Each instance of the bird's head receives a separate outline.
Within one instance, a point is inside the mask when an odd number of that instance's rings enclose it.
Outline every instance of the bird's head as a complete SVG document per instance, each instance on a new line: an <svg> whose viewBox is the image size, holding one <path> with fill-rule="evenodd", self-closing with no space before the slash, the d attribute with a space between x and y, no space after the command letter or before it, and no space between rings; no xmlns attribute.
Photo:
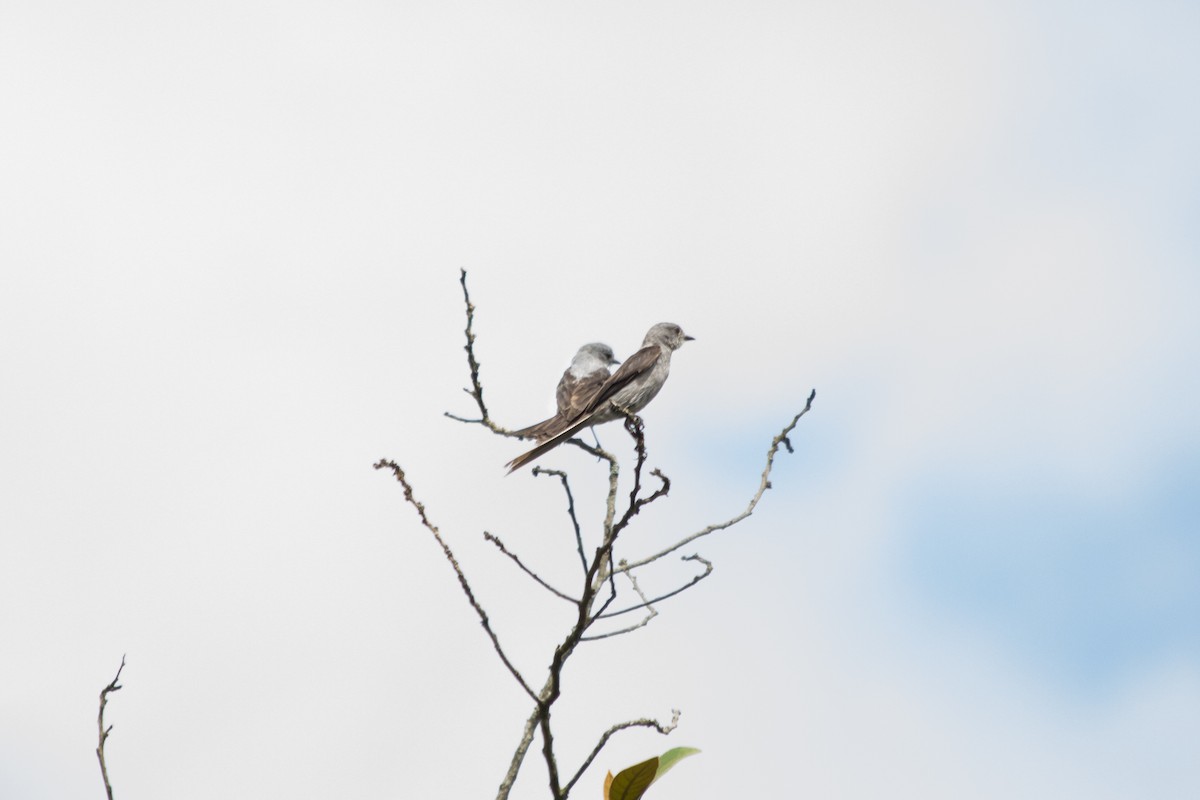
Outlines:
<svg viewBox="0 0 1200 800"><path fill-rule="evenodd" d="M685 334L677 324L664 322L655 325L648 331L642 346L657 345L665 347L673 351L679 349L684 342L694 340L694 337Z"/></svg>
<svg viewBox="0 0 1200 800"><path fill-rule="evenodd" d="M594 361L606 366L620 364L620 360L616 359L612 349L609 345L602 343L597 342L587 344L580 348L577 358L585 356Z"/></svg>

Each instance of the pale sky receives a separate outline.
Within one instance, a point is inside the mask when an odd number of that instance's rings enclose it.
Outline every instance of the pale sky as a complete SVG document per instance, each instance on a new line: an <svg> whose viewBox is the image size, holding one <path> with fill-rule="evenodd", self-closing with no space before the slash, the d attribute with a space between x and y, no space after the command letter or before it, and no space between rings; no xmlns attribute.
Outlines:
<svg viewBox="0 0 1200 800"><path fill-rule="evenodd" d="M38 3L0 5L0 714L0 797L21 800L102 797L95 755L97 695L127 653L122 689L108 704L110 774L117 798L492 798L530 708L490 648L441 553L375 459L401 462L523 670L540 677L567 616L481 540L487 529L565 585L578 566L557 485L502 468L522 447L442 416L470 414L458 269L468 269L487 400L500 424L527 426L552 410L554 384L579 344L600 339L626 358L653 322L674 321L697 338L676 354L669 383L645 413L651 462L672 477L671 497L648 509L626 535L631 559L741 510L754 490L769 440L818 389L755 515L693 546L717 569L636 634L588 646L570 666L556 722L561 764L575 764L611 723L683 710L671 737L636 731L612 740L574 794L598 798L603 774L679 745L701 747L647 796L1087 800L1200 797L1200 313L1199 9L1188 3L268 3ZM605 473L582 453L558 451L542 461L571 471L587 534L597 535ZM513 798L545 798L545 767L531 755ZM648 590L666 590L691 573L672 562L644 578ZM601 441L628 460L627 436L608 425Z"/></svg>

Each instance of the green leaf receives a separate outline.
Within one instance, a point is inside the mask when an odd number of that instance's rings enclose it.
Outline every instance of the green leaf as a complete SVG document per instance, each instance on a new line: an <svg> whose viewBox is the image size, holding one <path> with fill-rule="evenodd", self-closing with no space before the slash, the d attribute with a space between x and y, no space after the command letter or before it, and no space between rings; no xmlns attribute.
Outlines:
<svg viewBox="0 0 1200 800"><path fill-rule="evenodd" d="M682 759L701 752L699 749L688 747L680 747L669 750L659 757L659 764L655 775L654 780L658 779Z"/></svg>
<svg viewBox="0 0 1200 800"><path fill-rule="evenodd" d="M654 757L650 759L620 771L614 778L609 789L607 800L639 800L656 777L659 763L659 757Z"/></svg>
<svg viewBox="0 0 1200 800"><path fill-rule="evenodd" d="M682 759L700 752L697 748L680 747L669 750L660 757L652 758L623 770L614 777L609 773L605 783L604 800L641 800L650 785Z"/></svg>

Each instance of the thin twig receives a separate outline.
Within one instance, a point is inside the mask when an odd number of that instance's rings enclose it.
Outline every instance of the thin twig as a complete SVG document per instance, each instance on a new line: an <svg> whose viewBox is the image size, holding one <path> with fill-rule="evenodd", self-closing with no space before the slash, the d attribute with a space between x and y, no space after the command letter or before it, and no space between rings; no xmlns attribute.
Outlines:
<svg viewBox="0 0 1200 800"><path fill-rule="evenodd" d="M616 599L618 591L615 581L616 572L611 569L606 569L607 577L607 583L609 587L609 593L597 612L591 616L589 624L589 629ZM607 561L611 564L611 546L608 550ZM589 637L581 637L581 642Z"/></svg>
<svg viewBox="0 0 1200 800"><path fill-rule="evenodd" d="M104 724L104 712L109 694L123 688L118 683L122 671L125 665L125 655L123 654L121 663L114 678L100 693L98 720L98 746L96 751L108 800L113 800L113 791L108 776L105 753L105 743L112 729L111 725L106 728Z"/></svg>
<svg viewBox="0 0 1200 800"><path fill-rule="evenodd" d="M573 604L577 605L579 601L556 589L525 565L516 554L508 550L500 539L486 530L483 535L486 540L492 542L502 553L510 558L519 568L540 585L555 595Z"/></svg>
<svg viewBox="0 0 1200 800"><path fill-rule="evenodd" d="M461 422L473 424L482 424L496 434L518 438L516 434L498 425L491 419L483 397L483 388L479 377L480 365L475 355L474 346L476 338L473 329L475 307L471 302L467 285L467 273L465 269L460 269L460 278L466 310L465 346L471 383L471 388L463 390L474 399L482 417L478 419L470 419L444 412L444 416Z"/></svg>
<svg viewBox="0 0 1200 800"><path fill-rule="evenodd" d="M769 478L776 453L781 445L785 446L789 453L794 453L788 434L794 429L798 422L811 408L815 395L815 388L807 399L806 405L780 433L774 437L767 453L766 464L757 490L744 511L726 521L711 525L680 540L663 550L645 558L626 564L619 569L626 571L646 565L675 551L698 538L730 527L750 516L765 492L771 485Z"/></svg>
<svg viewBox="0 0 1200 800"><path fill-rule="evenodd" d="M635 592L642 600L648 612L639 622L622 629L594 635L584 636L581 641L593 641L625 634L646 626L659 613L651 605L646 596L641 589L635 574L627 571L625 575L630 582ZM596 620L609 615L601 613L594 616ZM615 581L611 581L613 589L615 595Z"/></svg>
<svg viewBox="0 0 1200 800"><path fill-rule="evenodd" d="M473 332L473 326L475 306L471 303L466 281L467 275L465 268L460 270L460 281L463 292L467 319L465 332L466 340L465 350L467 355L472 388L469 392L475 399L482 415L482 421L486 423L489 416L483 397L483 390L479 378L480 366L476 358L474 351L475 336Z"/></svg>
<svg viewBox="0 0 1200 800"><path fill-rule="evenodd" d="M573 444L588 453L601 460L613 461L616 457L596 445L594 446L579 438L574 437L567 440L566 443Z"/></svg>
<svg viewBox="0 0 1200 800"><path fill-rule="evenodd" d="M690 582L671 591L647 601L643 595L643 603L616 611L608 612L599 616L598 618L611 618L645 608L681 593L692 587L710 575L714 568L711 562L697 555L693 554L682 558L683 561L697 561L705 564L705 571L693 577ZM632 573L629 572L625 562L622 562L619 570L632 577Z"/></svg>
<svg viewBox="0 0 1200 800"><path fill-rule="evenodd" d="M647 457L644 434L644 424L640 417L627 413L625 424L626 429L634 438L637 458L635 462L633 487L630 492L630 503L621 519L614 527L613 536L629 524L631 520L643 507L668 494L671 482L658 468L653 469L650 474L658 478L662 484L660 488L647 497L639 498L638 495L641 489L641 473Z"/></svg>
<svg viewBox="0 0 1200 800"><path fill-rule="evenodd" d="M441 536L438 528L431 523L427 517L423 504L416 500L402 468L394 461L382 459L374 465L375 469L390 468L403 487L406 501L416 509L423 525L432 533L455 572L462 588L470 603L475 610L499 657L519 684L531 698L537 701L537 696L505 653L491 625L488 616L475 597L465 576L453 553Z"/></svg>
<svg viewBox="0 0 1200 800"><path fill-rule="evenodd" d="M567 474L561 470L549 469L539 466L534 466L531 473L535 476L550 475L559 477L568 500L568 514L573 526L578 551L583 571L586 575L588 567L583 545L580 525L577 518L572 492L568 480Z"/></svg>
<svg viewBox="0 0 1200 800"><path fill-rule="evenodd" d="M449 412L443 412L444 416L453 420L469 424L488 424L482 419L472 419L458 416Z"/></svg>
<svg viewBox="0 0 1200 800"><path fill-rule="evenodd" d="M564 797L582 776L612 736L620 731L635 727L641 727L654 728L659 734L667 735L677 727L681 712L673 708L671 722L666 726L655 720L646 718L624 722L614 725L603 734L596 745L564 789Z"/></svg>
<svg viewBox="0 0 1200 800"><path fill-rule="evenodd" d="M625 575L635 592L642 600L644 605L647 606L652 615L657 615L657 611L650 606L651 601L647 599L639 584L637 575L631 572L626 572Z"/></svg>

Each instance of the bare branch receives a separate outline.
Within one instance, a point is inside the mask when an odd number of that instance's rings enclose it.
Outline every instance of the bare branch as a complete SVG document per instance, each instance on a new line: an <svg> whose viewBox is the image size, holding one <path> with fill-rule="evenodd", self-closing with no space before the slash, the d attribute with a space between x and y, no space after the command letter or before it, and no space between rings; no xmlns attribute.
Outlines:
<svg viewBox="0 0 1200 800"><path fill-rule="evenodd" d="M460 269L460 278L466 310L465 347L471 383L471 388L463 390L474 399L482 417L478 419L470 419L444 412L444 416L462 422L472 424L482 424L494 433L505 436L519 438L515 433L498 425L491 419L483 397L483 390L479 375L480 365L475 355L474 346L476 338L473 329L475 307L470 300L466 279L467 274L465 269Z"/></svg>
<svg viewBox="0 0 1200 800"><path fill-rule="evenodd" d="M564 444L572 444L601 460L606 460L611 462L615 460L615 456L609 453L598 446L594 446L577 437L568 439Z"/></svg>
<svg viewBox="0 0 1200 800"><path fill-rule="evenodd" d="M609 568L605 568L602 572L607 572L607 580L609 587L609 595L604 601L596 612L590 617L588 625L589 628L608 608L616 599L618 591L615 581L616 572ZM611 564L611 557L612 545L611 542L607 549L605 558L606 564ZM581 637L581 640L586 637Z"/></svg>
<svg viewBox="0 0 1200 800"><path fill-rule="evenodd" d="M625 423L626 429L634 439L637 458L635 462L633 487L630 492L630 503L621 519L613 528L613 537L629 524L633 516L640 512L641 508L667 494L670 488L670 480L656 467L650 474L660 479L661 487L646 498L638 498L641 487L641 473L647 457L645 442L643 421L635 415L627 413Z"/></svg>
<svg viewBox="0 0 1200 800"><path fill-rule="evenodd" d="M606 510L603 528L604 534L604 545L611 546L611 541L615 535L614 530L615 509L619 482L619 465L614 457L609 464L609 485L606 497ZM604 570L598 570L596 578L604 580Z"/></svg>
<svg viewBox="0 0 1200 800"><path fill-rule="evenodd" d="M374 469L390 468L403 487L406 501L415 508L424 526L432 533L455 572L462 588L470 603L475 610L499 657L519 684L533 700L539 699L507 656L490 624L488 616L475 597L464 574L453 553L441 536L438 528L431 523L427 517L423 504L416 500L402 468L394 461L382 459L374 465Z"/></svg>
<svg viewBox="0 0 1200 800"><path fill-rule="evenodd" d="M671 722L666 726L656 720L645 718L616 724L606 731L575 774L565 787L563 795L564 797L582 776L611 737L619 731L637 727L653 728L660 734L667 735L677 727L681 712L673 708Z"/></svg>
<svg viewBox="0 0 1200 800"><path fill-rule="evenodd" d="M473 332L473 325L475 308L470 299L466 281L467 274L465 269L460 269L460 281L463 292L467 319L465 332L466 340L465 350L467 355L472 387L468 392L474 397L482 415L481 423L487 424L489 416L483 397L483 390L479 378L480 366L475 356L474 349L475 336Z"/></svg>
<svg viewBox="0 0 1200 800"><path fill-rule="evenodd" d="M758 489L743 512L723 522L711 525L682 539L663 550L645 558L623 565L620 571L627 571L646 565L679 549L698 538L730 527L750 516L765 492L771 485L769 478L776 453L781 445L785 446L790 453L794 451L787 435L794 429L798 422L811 408L815 395L815 388L807 399L806 405L780 433L775 436L767 453L766 464L762 474Z"/></svg>
<svg viewBox="0 0 1200 800"><path fill-rule="evenodd" d="M114 678L100 693L98 720L98 746L96 751L108 800L113 800L113 791L108 776L105 753L105 743L112 729L111 725L106 728L104 724L104 712L109 694L123 688L118 682L122 671L125 665L125 655L123 654L121 663Z"/></svg>
<svg viewBox="0 0 1200 800"><path fill-rule="evenodd" d="M486 530L483 537L494 544L503 554L507 556L524 572L540 585L555 595L573 604L577 605L579 601L556 589L550 585L523 563L517 555L508 550L500 539Z"/></svg>
<svg viewBox="0 0 1200 800"><path fill-rule="evenodd" d="M616 611L600 614L597 618L611 618L645 608L681 593L692 587L710 575L714 568L711 562L697 555L693 554L682 558L683 561L699 561L705 565L705 571L697 575L688 583L669 592L649 600L642 596L643 603ZM632 574L628 570L627 564L623 560L618 571L623 571L632 578Z"/></svg>
<svg viewBox="0 0 1200 800"><path fill-rule="evenodd" d="M498 789L497 800L507 800L528 750L532 743L533 737L542 713L542 706L540 700L527 720L523 729L522 737L515 751L508 770ZM550 679L543 688L540 696L547 696L550 689Z"/></svg>
<svg viewBox="0 0 1200 800"><path fill-rule="evenodd" d="M578 552L584 573L587 574L588 566L583 545L580 525L576 515L573 497L568 480L567 474L563 471L534 466L531 473L535 476L550 475L559 477L567 497L568 505L568 514L573 526Z"/></svg>
<svg viewBox="0 0 1200 800"><path fill-rule="evenodd" d="M647 599L638 582L637 576L631 572L624 573L637 595L642 599L643 603L648 609L650 613L648 619L657 615L657 611L650 606L651 601Z"/></svg>
<svg viewBox="0 0 1200 800"><path fill-rule="evenodd" d="M453 420L469 424L488 424L482 419L471 419L455 415L448 412L443 412L444 416Z"/></svg>
<svg viewBox="0 0 1200 800"><path fill-rule="evenodd" d="M625 634L646 626L658 614L657 610L650 606L650 602L642 591L634 573L630 572L624 572L634 590L643 601L648 610L647 615L639 622L622 629L612 631L605 633L582 637L581 641L593 641ZM612 595L597 614L593 616L593 621L608 615L603 612L615 598L616 589L614 581L610 575L610 583L612 587Z"/></svg>
<svg viewBox="0 0 1200 800"><path fill-rule="evenodd" d="M526 722L521 740L515 751L508 770L498 789L497 800L507 800L531 743L540 717L540 709L536 708Z"/></svg>
<svg viewBox="0 0 1200 800"><path fill-rule="evenodd" d="M543 755L547 765L551 793L554 798L560 798L564 797L560 782L556 759L553 747L553 737L550 725L550 701L542 703L539 716L539 723L543 746Z"/></svg>

